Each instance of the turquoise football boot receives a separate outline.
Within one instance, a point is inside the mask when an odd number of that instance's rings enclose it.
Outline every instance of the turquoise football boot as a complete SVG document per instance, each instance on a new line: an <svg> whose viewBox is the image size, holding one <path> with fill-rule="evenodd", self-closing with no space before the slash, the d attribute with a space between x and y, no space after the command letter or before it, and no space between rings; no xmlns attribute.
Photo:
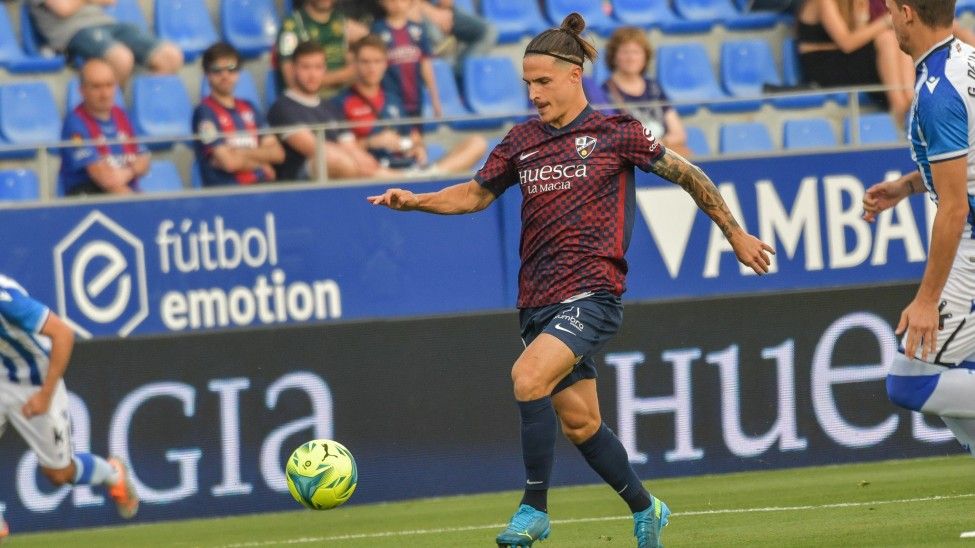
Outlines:
<svg viewBox="0 0 975 548"><path fill-rule="evenodd" d="M506 529L499 534L496 538L497 545L502 548L531 546L536 541L542 541L549 537L551 528L548 514L525 504L521 504L511 519Z"/></svg>
<svg viewBox="0 0 975 548"><path fill-rule="evenodd" d="M662 529L668 524L668 520L671 512L666 504L655 497L652 497L652 504L648 509L633 514L634 518L634 535L637 539L637 543L638 548L659 548L663 546L660 539Z"/></svg>

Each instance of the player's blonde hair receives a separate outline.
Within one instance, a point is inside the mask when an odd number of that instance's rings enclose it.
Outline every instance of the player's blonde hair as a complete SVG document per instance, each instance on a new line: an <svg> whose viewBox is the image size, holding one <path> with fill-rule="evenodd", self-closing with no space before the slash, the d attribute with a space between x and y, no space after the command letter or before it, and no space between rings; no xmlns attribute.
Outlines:
<svg viewBox="0 0 975 548"><path fill-rule="evenodd" d="M581 36L586 26L585 20L579 13L573 12L564 18L559 28L554 28L544 31L532 39L526 48L525 55L539 54L551 56L561 61L567 62L582 67L586 60L594 62L597 55L596 48L592 43Z"/></svg>

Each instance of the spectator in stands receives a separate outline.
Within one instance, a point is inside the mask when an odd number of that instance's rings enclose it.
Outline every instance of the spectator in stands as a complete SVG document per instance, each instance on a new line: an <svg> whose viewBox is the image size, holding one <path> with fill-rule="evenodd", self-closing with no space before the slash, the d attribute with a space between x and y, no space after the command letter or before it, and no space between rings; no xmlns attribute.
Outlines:
<svg viewBox="0 0 975 548"><path fill-rule="evenodd" d="M69 57L83 59L102 58L112 66L120 82L124 84L132 74L135 62L155 73L175 73L183 64L183 52L172 43L162 41L131 24L118 22L104 11L103 6L114 4L116 0L28 0L33 22L50 47L58 51L64 51Z"/></svg>
<svg viewBox="0 0 975 548"><path fill-rule="evenodd" d="M100 59L89 59L80 70L80 91L83 99L81 104L66 115L62 131L62 140L76 142L79 146L61 149L61 164L59 176L59 185L64 194L69 196L89 194L116 193L129 193L137 188L137 179L148 171L151 157L144 145L133 142L134 133L129 118L123 109L115 104L117 81L113 68L107 61ZM120 144L106 144L111 140L122 140Z"/></svg>
<svg viewBox="0 0 975 548"><path fill-rule="evenodd" d="M247 100L233 96L243 61L235 47L220 41L207 49L202 55L202 67L210 87L210 95L202 99L193 114L193 132L200 137L194 146L197 161L204 186L211 186L240 184L244 185L275 180L275 173L271 164L283 162L284 151L277 139L272 135L258 136L257 130L267 125L257 107Z"/></svg>
<svg viewBox="0 0 975 548"><path fill-rule="evenodd" d="M404 114L409 117L419 117L421 113L423 90L425 86L433 108L434 117L442 117L442 108L430 58L432 54L429 36L422 25L409 19L414 0L379 0L386 16L373 22L372 32L381 38L385 44L388 55L388 68L382 85L386 90L399 96L403 102Z"/></svg>
<svg viewBox="0 0 975 548"><path fill-rule="evenodd" d="M415 3L415 8L429 35L432 44L449 44L454 40L458 43L454 64L458 79L462 73L464 63L467 58L474 55L488 55L497 43L497 29L487 20L458 7L453 0L420 0Z"/></svg>
<svg viewBox="0 0 975 548"><path fill-rule="evenodd" d="M369 35L351 44L355 83L332 100L335 108L347 121L364 123L347 131L342 138L351 140L367 151L384 167L399 168L428 167L427 150L420 131L416 126L381 127L373 123L379 120L396 120L402 117L403 107L398 97L382 88L382 82L387 66L387 54L384 42L376 35ZM487 146L485 139L479 136L468 136L455 146L441 159L429 167L428 173L468 173L484 154Z"/></svg>
<svg viewBox="0 0 975 548"><path fill-rule="evenodd" d="M277 65L277 83L279 91L293 86L292 54L299 43L306 41L318 42L326 54L326 73L323 83L323 95L330 96L352 81L352 71L347 58L347 43L367 34L367 28L354 20L347 18L345 14L335 7L335 0L306 0L300 7L296 7L283 21L274 47L274 60Z"/></svg>
<svg viewBox="0 0 975 548"><path fill-rule="evenodd" d="M290 127L288 131L279 136L284 148L285 156L283 162L274 165L279 180L301 180L316 176L316 139L312 130L301 126L316 125L337 121L337 117L319 94L326 70L325 53L317 42L307 41L298 45L292 55L294 86L286 90L271 107L268 114L268 121L272 127ZM383 173L375 159L353 143L337 143L332 133L327 133L323 151L328 178L372 177Z"/></svg>
<svg viewBox="0 0 975 548"><path fill-rule="evenodd" d="M652 57L653 50L644 30L634 27L620 27L614 31L607 43L605 61L612 74L601 86L607 99L638 120L670 149L686 157L690 156L691 152L687 146L687 136L678 112L668 104L632 107L626 104L667 101L668 98L657 82L647 76L647 70Z"/></svg>
<svg viewBox="0 0 975 548"><path fill-rule="evenodd" d="M909 57L900 50L892 29L889 16L874 11L875 18L871 21L871 8L868 0L805 0L797 14L797 41L801 67L805 81L824 87L842 87L883 84L890 89L877 97L886 103L892 114L899 123L903 123L913 99L914 67Z"/></svg>

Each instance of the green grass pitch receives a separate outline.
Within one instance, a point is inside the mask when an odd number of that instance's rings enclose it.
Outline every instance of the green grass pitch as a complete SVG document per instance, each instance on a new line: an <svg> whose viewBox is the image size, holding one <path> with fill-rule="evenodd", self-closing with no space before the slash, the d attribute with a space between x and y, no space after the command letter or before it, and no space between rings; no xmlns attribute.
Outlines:
<svg viewBox="0 0 975 548"><path fill-rule="evenodd" d="M960 533L975 530L975 461L966 456L947 457L655 480L646 482L654 494L668 502L674 514L662 537L667 547L738 546L814 546L818 547L975 546L975 539L960 539ZM301 510L268 514L14 536L6 547L73 545L80 546L197 546L235 548L285 546L397 547L406 546L493 546L493 538L518 503L518 492L418 500L391 504L354 505L324 512ZM541 548L633 546L632 522L623 503L604 485L554 489L551 493L549 507L553 521L552 538L536 545Z"/></svg>

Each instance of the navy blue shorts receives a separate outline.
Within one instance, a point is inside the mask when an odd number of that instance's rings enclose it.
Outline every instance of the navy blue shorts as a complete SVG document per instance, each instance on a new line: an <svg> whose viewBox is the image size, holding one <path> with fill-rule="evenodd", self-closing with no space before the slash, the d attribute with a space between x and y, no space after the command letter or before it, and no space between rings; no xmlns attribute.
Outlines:
<svg viewBox="0 0 975 548"><path fill-rule="evenodd" d="M554 336L566 344L578 359L570 373L555 386L553 394L562 390L583 379L595 379L597 374L594 356L619 330L622 320L622 306L620 297L605 291L599 291L589 295L579 296L560 303L539 307L520 309L521 336L526 348L541 332Z"/></svg>

